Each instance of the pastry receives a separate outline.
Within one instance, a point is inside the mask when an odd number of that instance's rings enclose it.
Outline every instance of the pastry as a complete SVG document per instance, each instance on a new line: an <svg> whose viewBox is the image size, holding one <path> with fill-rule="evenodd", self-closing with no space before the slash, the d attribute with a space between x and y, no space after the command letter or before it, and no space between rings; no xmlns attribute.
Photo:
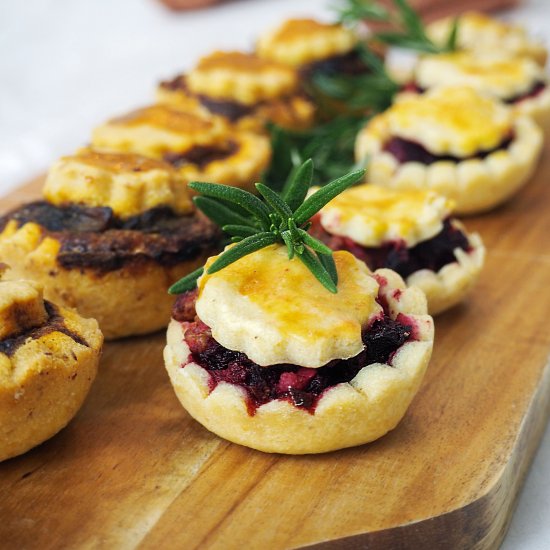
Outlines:
<svg viewBox="0 0 550 550"><path fill-rule="evenodd" d="M422 56L416 64L414 84L421 91L444 85L466 85L508 104L519 114L531 116L546 132L550 132L550 88L543 68L530 58L511 57L496 53L453 52L455 53Z"/></svg>
<svg viewBox="0 0 550 550"><path fill-rule="evenodd" d="M157 99L161 103L189 111L197 111L209 116L221 117L226 123L235 123L239 128L255 131L264 131L266 123L271 122L286 128L296 130L307 128L312 124L315 112L314 105L301 90L298 72L291 67L275 62L261 59L254 54L232 51L228 52L216 51L200 60L196 67L186 75L180 75L169 81L160 83L157 93Z"/></svg>
<svg viewBox="0 0 550 550"><path fill-rule="evenodd" d="M407 285L419 287L426 295L429 313L433 315L448 309L462 301L477 279L483 265L485 250L478 234L468 234L461 223L450 215L453 202L432 191L420 190L397 191L372 184L363 184L347 190L327 204L312 221L311 234L335 250L347 250L366 263L370 269L390 268L404 278Z"/></svg>
<svg viewBox="0 0 550 550"><path fill-rule="evenodd" d="M151 332L166 326L171 306L166 290L172 283L198 266L219 247L220 235L216 227L193 207L180 176L172 166L164 162L126 153L103 153L83 149L75 155L63 158L53 165L47 178L44 190L46 200L23 205L0 217L0 256L11 263L10 275L16 278L32 278L43 286L46 298L67 307L76 307L83 316L96 318L107 339Z"/></svg>
<svg viewBox="0 0 550 550"><path fill-rule="evenodd" d="M425 298L420 290L406 287L401 278L391 270L380 270L373 274L347 251L334 253L339 277L338 294L330 294L316 282L298 258L288 261L286 249L278 244L244 257L216 274L203 276L199 281L199 292L183 294L175 305L165 350L166 367L177 395L189 414L211 431L231 441L263 451L293 454L319 453L361 444L377 439L397 425L418 389L431 354L433 335L432 319L426 315Z"/></svg>
<svg viewBox="0 0 550 550"><path fill-rule="evenodd" d="M226 125L218 118L208 118L198 114L174 109L164 105L155 105L140 109L111 120L105 124L94 129L92 136L92 145L95 150L110 152L134 153L167 162L176 169L180 178L187 182L196 180L217 182L238 187L250 188L269 164L271 156L271 150L268 137L245 131L238 131Z"/></svg>
<svg viewBox="0 0 550 550"><path fill-rule="evenodd" d="M524 28L500 21L478 12L468 12L461 15L459 20L457 41L459 48L483 54L494 51L513 56L528 57L534 60L543 68L546 63L547 51L542 43L529 37ZM449 17L432 22L427 29L428 34L436 43L444 44L448 38L454 18Z"/></svg>
<svg viewBox="0 0 550 550"><path fill-rule="evenodd" d="M362 169L331 182L304 201L314 169L310 160L299 168L281 195L258 183L257 189L266 202L217 184L191 184L203 195L246 208L253 215L247 226L224 225L224 230L238 236L238 243L230 246L218 257L209 259L205 267L172 286L171 292L184 292L175 303L164 355L167 369L178 398L189 413L211 431L231 441L263 451L294 454L325 452L373 441L395 427L404 414L420 384L432 351L434 322L426 313L426 298L420 289L407 287L394 271L383 269L374 273L347 251L334 252L306 232L311 217L337 195L364 176Z"/></svg>
<svg viewBox="0 0 550 550"><path fill-rule="evenodd" d="M95 320L82 318L73 310L60 307L43 299L40 287L34 283L20 280L6 280L2 278L0 282L0 461L22 454L51 437L67 425L80 408L96 375L103 338Z"/></svg>
<svg viewBox="0 0 550 550"><path fill-rule="evenodd" d="M421 94L404 94L386 111L372 118L358 134L356 144L356 156L359 161L369 160L369 180L393 189L432 189L456 201L454 213L471 214L489 210L508 199L527 182L533 173L540 155L543 141L542 131L532 119L516 114L509 108L467 87L440 87Z"/></svg>

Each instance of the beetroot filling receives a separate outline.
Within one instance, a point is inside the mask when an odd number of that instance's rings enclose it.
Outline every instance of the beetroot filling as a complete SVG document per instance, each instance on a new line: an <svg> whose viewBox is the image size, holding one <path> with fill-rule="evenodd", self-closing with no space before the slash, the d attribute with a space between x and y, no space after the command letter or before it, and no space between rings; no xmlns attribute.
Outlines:
<svg viewBox="0 0 550 550"><path fill-rule="evenodd" d="M462 158L450 155L436 155L430 152L423 146L416 142L398 137L392 137L384 145L383 150L394 156L397 161L401 164L408 162L418 162L426 165L430 165L436 162L447 161L458 163L466 160L477 159L483 159L494 152L508 148L514 136L510 135L497 146L491 149L480 151L473 155Z"/></svg>
<svg viewBox="0 0 550 550"><path fill-rule="evenodd" d="M453 225L450 218L444 220L442 229L437 235L408 249L404 241L389 241L378 247L364 247L347 237L343 237L330 234L321 225L319 215L312 220L311 234L323 242L333 250L345 250L350 252L356 257L367 264L372 271L381 268L388 268L394 270L404 278L421 269L428 269L436 272L449 263L457 262L454 251L457 247L467 252L471 252L471 247L467 238L462 231Z"/></svg>
<svg viewBox="0 0 550 550"><path fill-rule="evenodd" d="M248 411L252 416L258 407L272 400L283 399L313 414L319 399L325 390L338 384L351 381L363 367L375 363L389 363L400 346L412 338L413 327L392 319L386 313L363 330L362 337L365 347L361 353L351 359L341 360L333 360L323 367L315 369L289 364L280 364L267 367L260 366L248 358L245 354L227 349L216 341L212 336L210 328L196 316L194 306L197 295L197 290L180 295L174 306L173 317L176 321L185 323L185 341L191 350L187 363L194 362L209 372L210 376L209 384L211 392L221 382L227 382L241 387L246 391Z"/></svg>

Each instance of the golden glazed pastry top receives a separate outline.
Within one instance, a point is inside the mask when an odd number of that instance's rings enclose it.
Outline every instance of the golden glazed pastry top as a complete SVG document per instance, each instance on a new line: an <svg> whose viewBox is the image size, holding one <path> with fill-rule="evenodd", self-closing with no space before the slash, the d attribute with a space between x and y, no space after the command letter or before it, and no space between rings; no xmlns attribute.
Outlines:
<svg viewBox="0 0 550 550"><path fill-rule="evenodd" d="M165 105L154 105L142 108L111 120L93 130L92 137L92 145L94 149L105 151L120 152L130 152L161 159L166 152L173 151L184 152L195 146L210 145L215 144L226 129L219 119L209 119L200 115L171 108Z"/></svg>
<svg viewBox="0 0 550 550"><path fill-rule="evenodd" d="M382 313L382 308L375 300L378 294L378 284L366 266L348 252L335 252L334 257L339 277L337 294L333 294L325 289L297 257L289 261L286 246L273 245L244 257L213 275L203 275L199 281L199 294L196 304L198 317L211 328L213 337L226 348L242 352L259 365L266 366L282 363L288 363L317 369L334 359L345 359L357 355L363 348L360 330Z"/></svg>
<svg viewBox="0 0 550 550"><path fill-rule="evenodd" d="M45 323L48 317L45 308L42 293L42 289L36 285L28 281L0 280L0 341L20 334L30 329L41 325Z"/></svg>
<svg viewBox="0 0 550 550"><path fill-rule="evenodd" d="M217 51L207 56L202 58L197 65L187 76L186 81L189 88L193 93L205 95L216 99L234 101L248 105L252 105L262 101L274 99L291 94L296 91L298 84L298 76L296 71L290 67L279 63L262 59L253 54L234 51L225 52Z"/></svg>
<svg viewBox="0 0 550 550"><path fill-rule="evenodd" d="M124 218L140 214L155 207L168 207L178 214L186 214L191 212L193 208L185 183L170 164L131 153L118 153L100 152L89 149L82 149L74 155L63 157L52 165L45 183L44 190L45 199L56 205L71 203L83 204L94 207L105 206L111 207L116 216Z"/></svg>
<svg viewBox="0 0 550 550"><path fill-rule="evenodd" d="M356 46L358 39L355 33L341 25L322 23L312 19L289 19L277 28L261 37L257 45L257 52L260 57L276 61L296 67L340 55L348 53Z"/></svg>
<svg viewBox="0 0 550 550"><path fill-rule="evenodd" d="M497 53L476 53L465 51L425 56L420 59L415 69L415 81L422 89L428 89L438 86L466 85L504 100L526 93L531 90L534 84L545 79L543 69L535 62L528 58L513 58Z"/></svg>
<svg viewBox="0 0 550 550"><path fill-rule="evenodd" d="M467 157L499 146L505 138L509 136L513 122L513 116L510 109L494 100L483 96L471 88L458 86L437 88L423 94L404 94L385 112L373 118L366 128L366 132L377 138L384 140L390 137L398 137L419 143L432 153L438 155L451 155L459 157Z"/></svg>
<svg viewBox="0 0 550 550"><path fill-rule="evenodd" d="M334 235L349 237L355 242L366 247L376 247L393 240L402 240L410 247L431 238L441 231L444 219L449 215L453 207L452 201L432 191L416 190L407 190L399 191L371 184L365 184L348 189L330 202L320 211L320 221L325 230Z"/></svg>
<svg viewBox="0 0 550 550"><path fill-rule="evenodd" d="M492 51L533 58L541 67L545 65L547 54L545 47L541 42L534 40L528 36L524 28L497 20L479 12L468 12L460 15L457 41L460 48L477 51L484 53ZM449 17L431 23L428 27L428 35L435 41L442 44L446 42L455 18Z"/></svg>

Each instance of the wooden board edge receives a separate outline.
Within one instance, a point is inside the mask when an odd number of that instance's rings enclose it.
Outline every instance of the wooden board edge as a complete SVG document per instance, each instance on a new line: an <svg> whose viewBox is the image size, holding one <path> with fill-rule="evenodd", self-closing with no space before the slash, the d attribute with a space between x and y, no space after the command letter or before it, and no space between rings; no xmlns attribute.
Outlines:
<svg viewBox="0 0 550 550"><path fill-rule="evenodd" d="M546 425L550 417L550 354L539 383L524 417L511 453L506 463L485 494L463 506L440 515L411 523L368 533L364 533L340 539L315 543L301 548L320 550L384 550L388 548L395 550L411 550L443 548L451 549L466 548L470 550L495 550L499 548L507 532L525 479L545 431Z"/></svg>

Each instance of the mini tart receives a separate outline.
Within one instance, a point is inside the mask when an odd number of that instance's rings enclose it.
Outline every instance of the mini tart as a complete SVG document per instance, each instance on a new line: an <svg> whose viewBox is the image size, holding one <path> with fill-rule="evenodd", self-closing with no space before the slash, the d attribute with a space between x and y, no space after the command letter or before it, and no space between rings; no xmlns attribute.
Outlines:
<svg viewBox="0 0 550 550"><path fill-rule="evenodd" d="M10 274L16 278L32 278L43 286L46 298L62 305L77 308L83 315L97 318L107 339L151 332L167 326L172 301L166 291L171 284L200 265L219 248L220 235L214 225L191 207L189 199L184 197L185 186L172 178L175 172L173 168L130 155L87 152L63 159L51 169L45 191L50 201L40 201L19 207L0 218L0 256L9 260L12 268ZM104 198L106 206L97 206Z"/></svg>
<svg viewBox="0 0 550 550"><path fill-rule="evenodd" d="M391 268L404 278L408 286L417 286L426 294L429 314L434 315L446 310L462 301L476 281L484 263L485 248L478 234L468 234L458 220L451 218L452 202L432 191L417 190L397 191L366 183L347 190L325 206L314 220L310 232L334 250L347 250L363 261L372 269Z"/></svg>
<svg viewBox="0 0 550 550"><path fill-rule="evenodd" d="M466 87L443 87L429 91L422 95L403 94L390 109L372 119L358 135L356 143L356 156L359 162L369 158L368 178L378 184L396 189L432 189L455 201L455 213L471 214L489 210L507 200L527 182L533 173L542 149L543 133L536 123L528 117L515 115L511 109Z"/></svg>
<svg viewBox="0 0 550 550"><path fill-rule="evenodd" d="M312 124L315 112L314 104L300 91L299 77L297 71L290 67L273 61L263 60L253 54L238 52L227 52L217 51L203 58L188 75L181 75L170 81L161 83L157 93L158 102L185 110L197 111L209 116L221 117L226 123L235 123L240 129L264 132L266 123L272 122L284 127L297 130L307 128Z"/></svg>
<svg viewBox="0 0 550 550"><path fill-rule="evenodd" d="M483 54L494 51L520 57L529 57L538 63L541 67L545 66L547 58L547 51L543 44L530 38L523 27L503 22L478 12L466 12L460 16L459 21L457 42L460 48ZM444 44L448 38L454 18L444 18L430 24L427 29L428 34L436 43Z"/></svg>
<svg viewBox="0 0 550 550"><path fill-rule="evenodd" d="M186 112L163 105L156 105L134 111L124 116L112 120L94 130L92 137L92 145L94 149L104 152L134 153L167 162L176 168L179 175L186 183L194 180L211 181L253 190L253 184L269 164L272 155L268 137L248 132L234 130L228 127L218 118L207 118L196 113Z"/></svg>
<svg viewBox="0 0 550 550"><path fill-rule="evenodd" d="M264 34L258 41L256 51L259 57L269 60L299 68L309 64L348 54L355 48L358 42L358 38L352 31L341 25L322 23L313 19L290 19L270 32Z"/></svg>
<svg viewBox="0 0 550 550"><path fill-rule="evenodd" d="M95 320L82 318L73 310L60 307L43 300L41 288L34 283L2 279L0 285L0 461L22 454L51 437L67 425L80 408L96 375L103 338Z"/></svg>
<svg viewBox="0 0 550 550"><path fill-rule="evenodd" d="M550 89L543 68L530 58L511 57L496 53L453 52L453 53L423 56L418 62L415 69L415 84L419 89L424 90L444 85L461 85L470 86L477 90L512 106L518 113L531 116L546 132L550 132Z"/></svg>
<svg viewBox="0 0 550 550"><path fill-rule="evenodd" d="M335 253L341 295L327 296L327 292L296 259L288 261L285 249L273 246L236 262L234 271L224 274L231 266L201 281L194 323L192 307L176 303L175 318L170 322L164 355L167 370L177 395L189 414L211 431L233 442L266 452L293 454L319 453L366 443L382 436L398 424L419 387L431 354L433 339L433 321L426 313L425 297L419 289L406 289L401 277L388 269L372 274L348 252ZM250 330L249 341L241 340L253 355L266 359L272 355L300 358L300 350L291 344L301 340L305 349L314 350L313 357L302 352L303 361L296 364L268 364L261 366L239 350L231 351L217 340L236 330L229 323L236 318ZM369 341L370 330L375 332L383 325L401 337L391 350L385 348L385 362L367 358L375 357L376 345L364 347L362 336ZM362 349L358 355L315 368L317 360L338 350L353 332ZM204 325L202 317L211 306L212 292L219 295L218 321L210 317L211 326ZM256 325L265 327L274 349L270 350L261 342L255 350ZM343 372L351 368L346 381L330 383L332 373ZM214 360L216 372L198 363ZM307 395L315 386L318 393L313 401ZM299 309L294 300L303 305L307 302L311 309ZM196 352L202 341L207 347L205 352ZM240 316L235 307L239 304L246 308ZM273 273L274 266L281 270L281 278ZM222 287L229 292L218 294ZM257 272L247 271L253 265Z"/></svg>

